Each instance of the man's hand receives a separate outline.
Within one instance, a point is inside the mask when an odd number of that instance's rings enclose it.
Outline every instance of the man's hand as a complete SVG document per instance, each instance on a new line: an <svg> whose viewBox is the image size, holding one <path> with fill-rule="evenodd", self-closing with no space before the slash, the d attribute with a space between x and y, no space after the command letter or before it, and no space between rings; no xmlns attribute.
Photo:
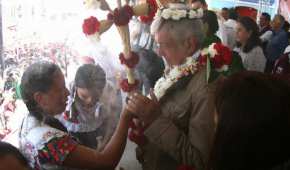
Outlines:
<svg viewBox="0 0 290 170"><path fill-rule="evenodd" d="M136 92L130 94L129 97L126 108L127 109L131 112L135 114L136 118L137 117L144 123L145 127L146 127L152 123L161 113L161 109L158 101L155 95L151 89L150 94L151 99Z"/></svg>

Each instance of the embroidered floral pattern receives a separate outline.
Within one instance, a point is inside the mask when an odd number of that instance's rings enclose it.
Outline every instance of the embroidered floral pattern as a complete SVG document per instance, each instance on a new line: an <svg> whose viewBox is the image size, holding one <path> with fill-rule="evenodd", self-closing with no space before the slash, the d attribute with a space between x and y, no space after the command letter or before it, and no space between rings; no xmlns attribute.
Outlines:
<svg viewBox="0 0 290 170"><path fill-rule="evenodd" d="M38 150L38 154L39 160L41 164L49 163L61 165L69 153L75 149L77 145L77 142L74 140L68 135L67 135L60 138L54 138L52 139L47 143L45 145L41 150Z"/></svg>
<svg viewBox="0 0 290 170"><path fill-rule="evenodd" d="M33 117L28 115L24 120L22 126L23 124L20 134L20 150L29 161L32 168L37 170L46 167L45 169L57 169L62 167L62 164L68 154L75 149L77 145L77 141L66 133L57 129L48 126L42 122L38 121L37 119Z"/></svg>

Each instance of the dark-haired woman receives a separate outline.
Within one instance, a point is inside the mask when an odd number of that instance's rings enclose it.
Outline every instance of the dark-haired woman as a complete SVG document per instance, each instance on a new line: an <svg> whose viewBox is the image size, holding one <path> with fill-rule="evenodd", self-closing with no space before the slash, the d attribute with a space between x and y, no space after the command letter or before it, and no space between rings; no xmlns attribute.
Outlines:
<svg viewBox="0 0 290 170"><path fill-rule="evenodd" d="M244 67L247 70L255 71L264 72L266 61L261 45L261 42L259 36L259 31L258 26L254 20L249 17L243 17L238 20L236 30L237 46L238 47L234 50L238 52L242 59Z"/></svg>
<svg viewBox="0 0 290 170"><path fill-rule="evenodd" d="M257 72L243 72L230 76L217 91L216 98L216 110L218 117L218 121L209 170L244 170L248 169L255 170L286 170L290 168L289 164L290 156L290 128L290 89L289 82L280 78Z"/></svg>
<svg viewBox="0 0 290 170"><path fill-rule="evenodd" d="M78 68L76 73L74 82L71 85L70 90L70 94L67 108L65 112L58 118L66 127L71 134L78 139L80 143L88 147L100 150L102 150L110 138L113 133L117 123L117 116L122 111L114 108L109 102L118 96L109 96L110 98L105 97L113 92L114 90L109 84L106 79L106 75L103 69L99 65L91 64L84 64Z"/></svg>
<svg viewBox="0 0 290 170"><path fill-rule="evenodd" d="M219 26L217 16L214 11L207 10L204 15L203 18L203 22L206 28L206 36L203 42L202 47L203 48L207 48L213 43L220 43L221 41L219 37L215 35L219 29Z"/></svg>
<svg viewBox="0 0 290 170"><path fill-rule="evenodd" d="M132 117L125 109L121 115L119 123L114 134L109 142L104 149L100 152L85 146L78 143L77 140L67 133L66 128L56 119L54 117L64 112L66 105L69 92L66 87L63 74L58 66L52 63L42 62L30 65L25 71L22 77L21 84L21 94L30 114L23 119L20 131L19 138L20 150L30 162L31 166L35 169L54 169L113 169L117 166L125 147L128 130L128 125Z"/></svg>

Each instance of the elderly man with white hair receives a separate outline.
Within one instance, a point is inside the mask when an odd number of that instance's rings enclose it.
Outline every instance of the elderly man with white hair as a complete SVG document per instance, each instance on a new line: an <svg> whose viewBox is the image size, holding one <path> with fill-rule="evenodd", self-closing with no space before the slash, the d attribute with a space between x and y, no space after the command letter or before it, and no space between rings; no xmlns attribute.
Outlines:
<svg viewBox="0 0 290 170"><path fill-rule="evenodd" d="M204 39L204 34L203 25L201 19L203 12L201 9L195 10L190 8L186 5L178 3L179 4L170 4L168 8L164 8L157 12L157 16L153 22L151 28L151 32L154 36L157 46L158 55L163 57L167 64L164 75L157 82L149 97L144 96L138 93L133 93L129 95L127 109L136 115L143 126L145 138L149 141L139 145L138 151L141 153L139 159L144 170L175 170L182 165L192 167L198 170L204 170L208 160L212 138L214 134L214 104L213 97L215 82L208 84L206 77L206 69L200 66L197 61L200 55L201 44Z"/></svg>

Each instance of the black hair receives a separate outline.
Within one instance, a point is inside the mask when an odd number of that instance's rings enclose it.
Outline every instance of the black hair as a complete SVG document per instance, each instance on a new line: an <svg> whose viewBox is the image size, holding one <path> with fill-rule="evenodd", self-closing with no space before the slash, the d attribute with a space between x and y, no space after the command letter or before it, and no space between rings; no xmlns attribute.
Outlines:
<svg viewBox="0 0 290 170"><path fill-rule="evenodd" d="M208 30L207 34L211 35L216 33L218 31L219 27L217 16L218 15L214 14L216 13L210 10L206 10L208 11L205 11L203 18L203 22L208 24Z"/></svg>
<svg viewBox="0 0 290 170"><path fill-rule="evenodd" d="M51 88L53 84L56 72L61 71L59 67L56 64L48 62L38 62L29 66L24 72L21 81L21 86L20 84L21 91L21 95L23 100L26 105L30 115L36 118L37 120L42 121L50 126L63 131L66 131L66 128L56 119L50 116L45 114L34 99L34 93L39 92L48 92Z"/></svg>
<svg viewBox="0 0 290 170"><path fill-rule="evenodd" d="M236 8L230 8L229 11L229 19L237 20L239 18L238 14L236 10Z"/></svg>
<svg viewBox="0 0 290 170"><path fill-rule="evenodd" d="M289 103L290 99L290 89L289 82L281 78L257 72L247 71L235 74L231 76L218 88L215 101L216 111L218 114L218 123L210 161L208 169L215 170L242 170L246 169L259 170L267 170L282 164L290 159L290 132L290 107Z"/></svg>
<svg viewBox="0 0 290 170"><path fill-rule="evenodd" d="M269 13L263 12L261 15L265 17L266 20L270 22L271 21L271 17Z"/></svg>
<svg viewBox="0 0 290 170"><path fill-rule="evenodd" d="M223 7L222 10L227 11L229 11L229 9L225 7Z"/></svg>
<svg viewBox="0 0 290 170"><path fill-rule="evenodd" d="M204 5L208 5L207 4L206 0L195 0L191 1L194 3L195 2L199 2Z"/></svg>
<svg viewBox="0 0 290 170"><path fill-rule="evenodd" d="M104 87L106 83L106 76L105 72L99 65L91 64L85 64L81 66L80 66L77 71L75 77L75 86L81 88L92 88L96 87L101 89L104 88Z"/></svg>
<svg viewBox="0 0 290 170"><path fill-rule="evenodd" d="M12 155L14 157L18 160L21 164L22 165L28 168L29 168L29 162L27 160L21 153L17 148L10 144L5 142L0 141L0 159L6 156Z"/></svg>
<svg viewBox="0 0 290 170"><path fill-rule="evenodd" d="M285 21L283 27L283 28L288 34L290 26L289 22Z"/></svg>
<svg viewBox="0 0 290 170"><path fill-rule="evenodd" d="M242 50L242 51L246 53L251 51L254 47L259 46L261 46L261 41L259 37L259 29L257 24L252 18L248 17L241 17L238 21L246 30L247 32L251 32L251 34L245 45ZM239 43L237 43L237 46L239 47L242 45Z"/></svg>

